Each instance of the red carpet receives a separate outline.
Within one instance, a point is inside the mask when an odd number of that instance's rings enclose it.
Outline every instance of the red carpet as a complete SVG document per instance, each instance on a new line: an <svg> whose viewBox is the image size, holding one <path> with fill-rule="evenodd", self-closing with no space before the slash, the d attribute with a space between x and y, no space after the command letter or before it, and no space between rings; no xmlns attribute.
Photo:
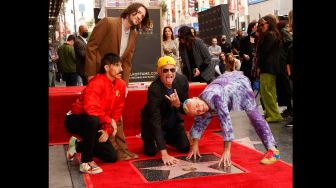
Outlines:
<svg viewBox="0 0 336 188"><path fill-rule="evenodd" d="M235 142L232 142L231 149L231 160L249 172L241 174L230 174L215 176L198 177L185 179L169 180L158 182L149 182L145 183L144 178L140 176L131 163L131 161L120 161L113 163L106 163L96 160L97 163L103 168L104 172L100 174L92 175L87 174L83 175L88 188L107 188L111 187L126 188L147 188L151 187L160 188L191 187L195 188L214 187L237 188L292 188L292 165L282 161L281 160L272 165L261 165L259 162L263 155L260 151L254 150ZM210 153L214 152L221 155L223 150L223 138L214 133L210 132L206 132L200 142L200 149L202 153ZM130 150L140 155L139 160L148 159L159 159L160 157L159 153L154 157L148 157L142 154L142 141L140 138L132 137L128 137L127 140ZM182 155L173 149L168 149L169 154L176 156Z"/></svg>

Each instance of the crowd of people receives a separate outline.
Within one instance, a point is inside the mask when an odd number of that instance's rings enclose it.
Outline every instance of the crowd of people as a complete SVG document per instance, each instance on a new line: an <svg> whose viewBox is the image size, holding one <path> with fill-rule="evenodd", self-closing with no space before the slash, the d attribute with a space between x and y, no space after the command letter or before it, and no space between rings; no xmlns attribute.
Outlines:
<svg viewBox="0 0 336 188"><path fill-rule="evenodd" d="M247 35L243 36L243 31L237 31L237 35L230 44L226 35L221 35L219 45L216 37L212 38L211 45L206 45L203 40L198 37L195 29L188 26L181 26L178 30L178 34L175 39L171 26L164 26L162 33L162 56L156 61L157 76L149 86L147 94L147 101L141 112L141 136L143 143L143 151L145 155L152 156L159 152L163 163L167 165L173 165L180 161L167 153L166 144L174 147L177 151L188 154L187 159L194 157L201 156L198 144L200 138L213 116L218 116L224 137L224 150L218 165L231 166L230 151L231 142L234 138L232 124L229 112L236 110L245 110L256 132L267 150L260 164L271 164L279 160L280 154L268 123L283 121L283 116L292 116L291 82L292 50L292 11L288 20L279 20L273 15L265 15L257 21L251 21L248 26ZM71 106L70 110L65 116L65 128L74 135L69 139L69 148L67 152L67 159L71 161L76 153L81 153L80 171L84 173L96 174L104 171L94 162L93 157L97 157L107 162L135 159L138 155L128 150L123 127L122 113L127 97L127 88L132 67L132 62L139 28L146 30L149 26L149 16L148 9L141 3L132 3L123 11L119 17L106 17L98 22L89 37L87 25L79 25L79 36L69 35L66 42L55 50L49 42L49 87L55 87L56 73L60 72L67 86L73 86L81 84L86 86L80 96ZM208 84L204 91L197 97L189 98L189 82L204 82ZM190 133L192 140L189 140L184 125L183 115L195 116ZM254 92L256 83L260 83L260 92L264 115L259 112ZM278 109L278 105L283 105L287 107L286 111L281 114Z"/></svg>

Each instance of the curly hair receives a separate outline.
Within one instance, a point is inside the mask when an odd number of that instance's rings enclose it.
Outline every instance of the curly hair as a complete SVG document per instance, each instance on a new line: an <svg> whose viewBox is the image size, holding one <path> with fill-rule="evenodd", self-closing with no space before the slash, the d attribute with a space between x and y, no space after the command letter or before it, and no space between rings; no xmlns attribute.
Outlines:
<svg viewBox="0 0 336 188"><path fill-rule="evenodd" d="M138 31L141 27L142 30L148 30L150 27L149 13L147 8L141 3L135 2L137 3L133 3L126 8L121 14L120 17L122 18L126 18L126 17L137 13L139 8L142 7L146 10L146 14L144 18L142 20L140 24L136 26L132 26L132 29L137 29Z"/></svg>

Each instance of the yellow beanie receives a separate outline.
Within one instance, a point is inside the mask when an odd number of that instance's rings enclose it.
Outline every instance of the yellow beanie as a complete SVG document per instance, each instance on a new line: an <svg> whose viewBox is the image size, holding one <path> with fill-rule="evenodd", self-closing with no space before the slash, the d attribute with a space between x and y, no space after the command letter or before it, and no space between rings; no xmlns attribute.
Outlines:
<svg viewBox="0 0 336 188"><path fill-rule="evenodd" d="M159 68L163 66L168 64L176 66L176 62L175 62L174 58L173 58L169 56L162 56L164 57L160 57L158 60L157 64L157 68Z"/></svg>

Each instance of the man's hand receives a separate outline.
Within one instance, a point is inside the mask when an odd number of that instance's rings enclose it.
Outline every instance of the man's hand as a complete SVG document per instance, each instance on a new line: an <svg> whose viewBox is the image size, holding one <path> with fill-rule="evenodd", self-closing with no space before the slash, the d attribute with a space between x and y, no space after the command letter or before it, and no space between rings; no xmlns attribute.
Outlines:
<svg viewBox="0 0 336 188"><path fill-rule="evenodd" d="M128 92L128 87L126 87L125 98L127 98Z"/></svg>
<svg viewBox="0 0 336 188"><path fill-rule="evenodd" d="M101 130L97 131L102 133L101 136L100 136L98 141L101 142L106 142L108 138L108 135L106 131L104 130Z"/></svg>
<svg viewBox="0 0 336 188"><path fill-rule="evenodd" d="M112 136L114 137L117 133L117 127L116 123L114 119L112 119L111 125L113 129Z"/></svg>
<svg viewBox="0 0 336 188"><path fill-rule="evenodd" d="M180 103L181 104L177 93L176 89L174 89L174 93L173 93L169 96L165 95L165 96L171 103L171 105L177 108L180 107Z"/></svg>
<svg viewBox="0 0 336 188"><path fill-rule="evenodd" d="M92 79L94 76L88 76L88 81Z"/></svg>
<svg viewBox="0 0 336 188"><path fill-rule="evenodd" d="M169 155L167 152L167 150L163 149L165 150L161 150L162 162L163 160L164 165L170 165L168 166L175 164L176 164L180 161L174 157Z"/></svg>
<svg viewBox="0 0 336 188"><path fill-rule="evenodd" d="M57 59L58 58L54 55L52 55L51 58L53 63L57 63L55 62Z"/></svg>
<svg viewBox="0 0 336 188"><path fill-rule="evenodd" d="M228 151L224 151L218 165L220 167L223 162L223 164L224 167L228 167L231 166L230 151L231 150L226 150Z"/></svg>
<svg viewBox="0 0 336 188"><path fill-rule="evenodd" d="M243 54L243 57L245 61L249 61L250 59L250 58L247 54Z"/></svg>
<svg viewBox="0 0 336 188"><path fill-rule="evenodd" d="M195 77L200 75L200 72L198 68L196 68L193 70L194 76Z"/></svg>
<svg viewBox="0 0 336 188"><path fill-rule="evenodd" d="M194 138L193 142L192 149L189 154L189 155L185 158L189 160L189 158L190 160L193 155L194 159L195 161L197 157L197 156L201 157L199 150L198 144L198 140L195 140Z"/></svg>
<svg viewBox="0 0 336 188"><path fill-rule="evenodd" d="M223 162L224 167L228 167L231 166L230 151L231 146L231 142L229 141L224 141L224 151L218 165L219 168Z"/></svg>

